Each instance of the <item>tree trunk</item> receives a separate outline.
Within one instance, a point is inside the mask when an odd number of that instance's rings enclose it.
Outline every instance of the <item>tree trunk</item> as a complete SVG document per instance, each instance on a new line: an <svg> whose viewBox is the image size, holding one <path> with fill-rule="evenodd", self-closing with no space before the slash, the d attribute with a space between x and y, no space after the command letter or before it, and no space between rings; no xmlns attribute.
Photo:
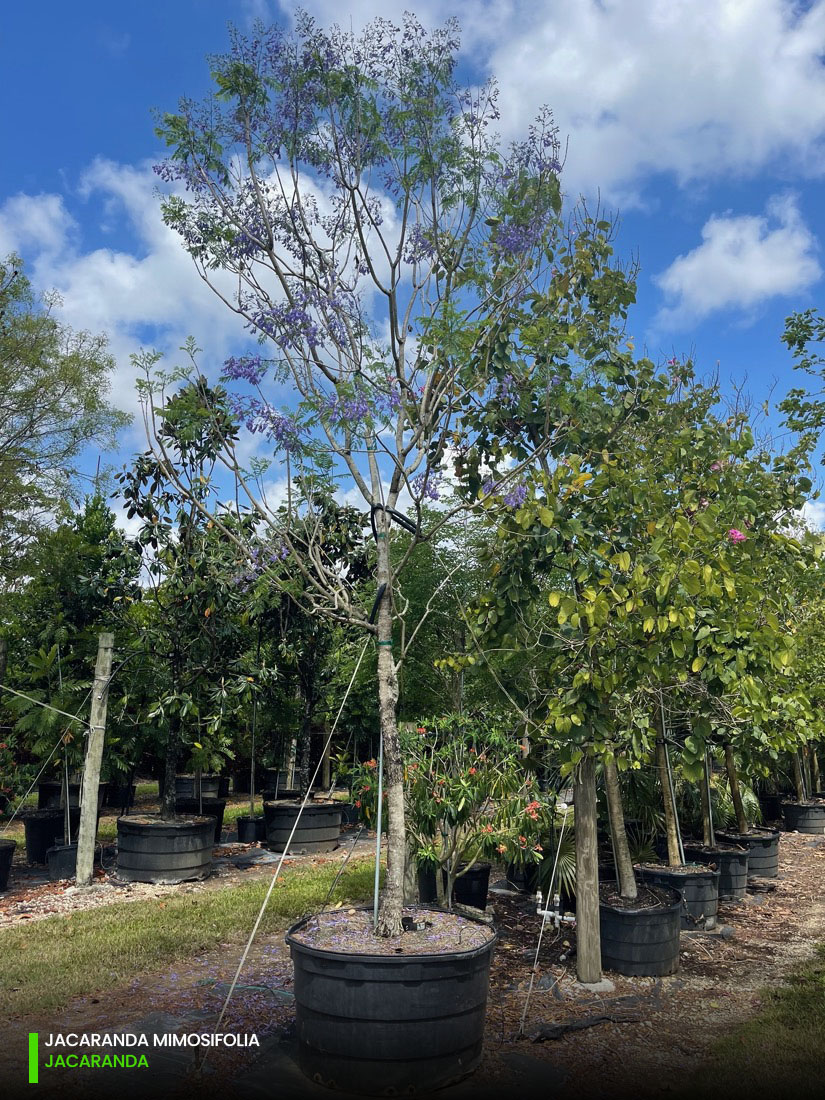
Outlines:
<svg viewBox="0 0 825 1100"><path fill-rule="evenodd" d="M811 790L812 797L820 791L820 776L819 763L817 753L817 749L815 744L811 744L808 749L809 753L811 776L812 785Z"/></svg>
<svg viewBox="0 0 825 1100"><path fill-rule="evenodd" d="M377 933L383 936L396 936L402 933L402 915L406 842L403 778L403 765L397 721L398 684L392 645L391 581L387 524L382 511L378 516L381 528L376 544L377 560L376 580L379 587L385 585L377 616L377 665L380 726L384 744L384 791L386 798L387 822L387 870L379 915Z"/></svg>
<svg viewBox="0 0 825 1100"><path fill-rule="evenodd" d="M303 674L299 677L302 706L302 714L298 757L299 789L302 798L308 793L311 779L311 761L312 721L314 705L313 676Z"/></svg>
<svg viewBox="0 0 825 1100"><path fill-rule="evenodd" d="M405 862L403 896L404 905L415 905L419 902L417 871L416 846L415 839L407 835L407 849Z"/></svg>
<svg viewBox="0 0 825 1100"><path fill-rule="evenodd" d="M748 825L745 815L737 774L733 749L730 743L724 745L725 763L731 796L733 802L737 825L737 829L740 834L746 834L748 830Z"/></svg>
<svg viewBox="0 0 825 1100"><path fill-rule="evenodd" d="M657 731L656 744L656 757L658 773L661 787L667 840L668 862L671 867L676 867L682 864L677 826L676 813L671 790L664 737L664 728L660 708L656 707L654 711L654 727Z"/></svg>
<svg viewBox="0 0 825 1100"><path fill-rule="evenodd" d="M576 862L577 976L581 983L595 983L601 980L601 954L600 935L595 764L592 758L584 757L576 769L574 803Z"/></svg>
<svg viewBox="0 0 825 1100"><path fill-rule="evenodd" d="M810 757L810 750L807 744L801 750L801 759L806 790L808 799L813 796L814 788L812 780L812 771Z"/></svg>
<svg viewBox="0 0 825 1100"><path fill-rule="evenodd" d="M163 820L172 820L175 816L176 785L175 779L180 749L181 720L179 714L173 714L169 719L164 776L164 787L161 800L161 816Z"/></svg>
<svg viewBox="0 0 825 1100"><path fill-rule="evenodd" d="M0 638L0 686L4 685L7 666L8 652L8 640L6 636L2 635Z"/></svg>
<svg viewBox="0 0 825 1100"><path fill-rule="evenodd" d="M712 809L710 791L710 771L707 750L705 750L703 762L703 774L699 784L700 788L701 807L703 828L703 842L705 846L712 847L715 841L712 817Z"/></svg>
<svg viewBox="0 0 825 1100"><path fill-rule="evenodd" d="M608 755L604 761L604 774L611 832L613 841L620 892L622 897L633 900L637 897L637 886L626 833L618 771L614 755Z"/></svg>
<svg viewBox="0 0 825 1100"><path fill-rule="evenodd" d="M798 752L792 753L792 763L795 788L798 802L804 802L806 799L806 795L803 775Z"/></svg>

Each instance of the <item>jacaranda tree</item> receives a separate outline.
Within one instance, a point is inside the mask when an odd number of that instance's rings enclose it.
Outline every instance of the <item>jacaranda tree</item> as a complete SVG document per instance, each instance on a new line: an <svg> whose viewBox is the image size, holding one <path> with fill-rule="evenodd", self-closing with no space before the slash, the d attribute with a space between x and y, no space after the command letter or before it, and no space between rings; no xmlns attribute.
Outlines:
<svg viewBox="0 0 825 1100"><path fill-rule="evenodd" d="M396 583L416 545L430 534L422 521L422 505L438 496L440 481L460 466L467 416L508 393L508 365L519 357L514 341L526 308L537 309L555 280L554 251L571 247L560 217L559 140L546 111L520 140L505 149L491 129L498 117L495 86L461 87L454 78L459 40L455 22L428 33L412 15L399 27L377 18L359 36L337 28L324 30L300 13L292 31L258 26L251 38L233 32L229 53L213 61L214 94L203 104L182 100L177 113L163 115L159 131L171 152L156 171L172 192L162 205L166 222L179 233L200 274L261 344L260 354L232 357L224 372L234 385L234 410L254 439L242 450L227 436L220 456L246 503L302 579L307 606L313 612L362 630L376 641L380 721L384 740L389 828L388 871L379 925L382 934L400 933L405 835L402 760L396 718L398 669L405 656L394 637ZM293 529L312 530L310 506L273 491L271 463L280 463L283 486L319 470L342 479L363 502L371 518L375 560L375 606L363 602L351 585L345 562L327 556L322 544L293 538ZM546 363L539 358L519 366L520 383L536 405L552 410L552 386ZM391 565L390 543L396 523L411 535L404 553ZM155 448L170 480L185 481L156 437ZM195 491L191 498L220 525L221 515ZM578 286L570 280L553 294L576 300ZM498 480L502 507L509 507L504 476ZM146 400L150 435L155 399Z"/></svg>

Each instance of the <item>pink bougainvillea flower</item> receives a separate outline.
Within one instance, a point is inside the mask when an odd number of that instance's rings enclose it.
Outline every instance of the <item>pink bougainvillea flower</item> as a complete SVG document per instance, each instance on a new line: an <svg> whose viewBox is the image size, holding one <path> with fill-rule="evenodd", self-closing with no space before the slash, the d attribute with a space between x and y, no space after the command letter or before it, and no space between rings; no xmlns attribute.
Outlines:
<svg viewBox="0 0 825 1100"><path fill-rule="evenodd" d="M746 541L747 537L743 532L735 528L733 528L728 531L728 538L735 543Z"/></svg>

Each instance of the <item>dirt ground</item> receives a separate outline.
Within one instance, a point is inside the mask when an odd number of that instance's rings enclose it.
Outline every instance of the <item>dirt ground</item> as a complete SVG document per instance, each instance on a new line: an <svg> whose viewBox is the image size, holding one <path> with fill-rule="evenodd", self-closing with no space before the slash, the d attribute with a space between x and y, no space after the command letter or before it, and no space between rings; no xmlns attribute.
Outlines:
<svg viewBox="0 0 825 1100"><path fill-rule="evenodd" d="M499 936L492 967L484 1057L471 1086L443 1091L441 1097L494 1094L523 1095L563 1082L574 1083L577 1097L664 1094L682 1084L720 1034L758 1010L761 989L776 983L825 939L825 898L821 887L825 870L825 838L783 833L776 889L751 891L744 903L720 906L718 933L683 935L679 974L663 979L626 978L610 973L614 989L596 994L575 981L575 930L545 925L532 991L528 994L541 921L530 896L492 891L491 901ZM167 972L145 974L125 987L77 999L50 1019L0 1019L0 1083L21 1078L26 1033L141 1029L151 1025L190 1031L212 1030L239 961L240 946L225 944ZM282 935L260 937L253 946L220 1030L257 1033L264 1050L289 1041L292 1030L291 963ZM63 888L36 887L30 897L8 898L0 904L0 925L38 919L52 912L87 905L87 900ZM217 1085L228 1100L252 1093L238 1085L254 1065L255 1050L224 1050L209 1053L210 1090ZM103 888L100 897L154 896L173 889L213 889L252 875L270 875L272 864L259 864L240 871L228 858L213 879L192 887Z"/></svg>

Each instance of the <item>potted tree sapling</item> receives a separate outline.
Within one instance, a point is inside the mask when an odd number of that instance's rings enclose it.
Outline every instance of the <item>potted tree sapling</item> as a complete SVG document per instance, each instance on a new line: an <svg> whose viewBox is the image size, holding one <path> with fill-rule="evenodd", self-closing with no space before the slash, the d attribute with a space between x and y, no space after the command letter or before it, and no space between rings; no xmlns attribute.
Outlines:
<svg viewBox="0 0 825 1100"><path fill-rule="evenodd" d="M265 440L285 469L287 485L332 477L359 497L370 518L374 589L367 605L348 577L348 563L328 556L310 492L279 510L258 489L263 467L244 468L234 431L225 434L222 458L255 515L285 556L265 569L272 584L283 588L299 576L306 611L342 624L374 642L387 809L387 875L376 923L357 924L341 913L321 915L291 931L301 1064L307 1073L352 1089L433 1088L473 1070L480 1056L488 971L494 938L488 928L445 913L437 930L405 932L403 903L406 839L402 755L396 718L399 670L414 639L395 634L397 581L416 545L429 536L422 512L471 443L461 428L468 411L494 392L498 376L506 374L527 309L541 312L553 281L550 243L563 254L574 247L560 218L559 143L551 118L544 112L523 140L504 150L488 128L496 113L494 87L462 89L454 78L458 41L455 23L429 33L409 14L400 29L380 20L360 35L322 28L300 14L292 31L262 27L249 39L235 33L229 54L212 62L218 91L204 114L185 101L159 127L171 155L157 170L164 181L188 180L186 191L164 200L165 221L180 234L199 271L263 344L258 353L234 357L225 364L237 415L249 431ZM373 1027L332 1024L330 998L320 1028L309 973L323 967L367 981L358 1015L382 1020L380 1045ZM154 393L146 394L145 414L157 459L177 485L185 481L156 428L157 374ZM193 504L248 555L251 541L231 530L215 496L206 503L190 485ZM549 363L537 360L526 374L535 404L552 410ZM460 1030L444 993L445 968L466 977ZM414 1001L440 1041L412 1043L406 1017ZM410 534L409 552L391 566L390 544L399 526ZM591 225L582 229L577 255L585 255L600 231ZM350 1011L344 976L336 1012L342 1021ZM296 399L290 408L275 405L287 382ZM231 272L237 295L225 297L225 272ZM409 982L421 983L415 998L408 997ZM517 464L501 480L518 479ZM198 416L210 416L205 395ZM316 198L323 180L324 212ZM548 446L546 434L531 449ZM151 373L158 359L143 360Z"/></svg>
<svg viewBox="0 0 825 1100"><path fill-rule="evenodd" d="M446 715L409 724L401 733L408 835L415 854L420 899L451 910L455 903L485 910L492 859L527 864L540 863L555 799L545 799L524 767L518 723L498 715ZM371 759L354 768L352 778L358 809L366 822L374 826L377 808L377 760Z"/></svg>
<svg viewBox="0 0 825 1100"><path fill-rule="evenodd" d="M245 671L237 667L240 596L236 582L237 553L221 532L204 520L197 506L169 483L151 453L140 455L119 478L129 517L138 516L142 524L134 544L144 555L144 568L150 582L128 614L138 627L146 660L152 664L154 698L145 721L154 729L163 766L160 815L130 814L118 819L118 875L134 881L177 882L206 876L211 868L217 817L200 813L204 789L191 788L198 804L176 813L178 763L189 757L193 765L213 766L230 751L221 722L227 693L246 684ZM189 422L193 393L185 390L163 410L163 439L201 494L205 494L219 432L229 431L232 422L227 415L193 426ZM200 741L201 734L216 742Z"/></svg>

